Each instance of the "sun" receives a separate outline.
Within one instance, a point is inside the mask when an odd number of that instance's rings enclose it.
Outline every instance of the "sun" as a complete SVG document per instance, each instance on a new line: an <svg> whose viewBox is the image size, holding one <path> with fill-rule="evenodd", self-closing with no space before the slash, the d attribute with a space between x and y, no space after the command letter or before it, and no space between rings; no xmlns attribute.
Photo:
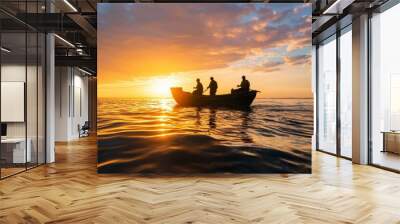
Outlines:
<svg viewBox="0 0 400 224"><path fill-rule="evenodd" d="M149 85L150 87L151 85L151 90L150 90L152 95L158 97L171 97L170 88L175 86L177 84L177 80L171 77L166 77L164 78L155 78L150 80Z"/></svg>

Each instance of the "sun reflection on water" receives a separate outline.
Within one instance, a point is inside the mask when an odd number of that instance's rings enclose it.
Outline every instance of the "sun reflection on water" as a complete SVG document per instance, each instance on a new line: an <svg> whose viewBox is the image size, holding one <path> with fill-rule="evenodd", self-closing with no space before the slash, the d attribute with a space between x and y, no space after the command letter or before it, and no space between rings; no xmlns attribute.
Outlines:
<svg viewBox="0 0 400 224"><path fill-rule="evenodd" d="M251 170L277 171L306 172L310 167L310 141L313 129L313 105L311 100L270 100L258 99L250 110L236 110L224 108L211 108L183 107L177 106L173 99L140 99L100 100L98 115L98 125L99 151L104 153L99 155L99 169L108 169L115 166L117 171L123 166L131 172L152 171L168 171L178 169L193 172L205 172L217 170L231 170L239 167L244 172Z"/></svg>

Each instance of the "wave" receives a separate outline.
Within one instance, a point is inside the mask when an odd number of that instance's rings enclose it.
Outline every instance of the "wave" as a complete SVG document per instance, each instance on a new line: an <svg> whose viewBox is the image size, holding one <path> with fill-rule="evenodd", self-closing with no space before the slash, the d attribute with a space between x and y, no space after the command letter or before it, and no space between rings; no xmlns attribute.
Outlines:
<svg viewBox="0 0 400 224"><path fill-rule="evenodd" d="M211 108L179 107L171 100L143 100L126 99L122 100L100 100L98 110L98 172L103 173L160 173L171 174L218 173L222 172L235 173L311 173L311 138L313 130L313 108L311 100L256 100L254 106L245 110L234 110L226 108Z"/></svg>
<svg viewBox="0 0 400 224"><path fill-rule="evenodd" d="M311 169L310 152L298 151L290 153L267 147L229 146L218 140L206 135L171 135L153 138L126 137L122 135L116 135L111 137L103 138L99 135L98 170L99 173L152 173L175 174L218 173L310 173Z"/></svg>

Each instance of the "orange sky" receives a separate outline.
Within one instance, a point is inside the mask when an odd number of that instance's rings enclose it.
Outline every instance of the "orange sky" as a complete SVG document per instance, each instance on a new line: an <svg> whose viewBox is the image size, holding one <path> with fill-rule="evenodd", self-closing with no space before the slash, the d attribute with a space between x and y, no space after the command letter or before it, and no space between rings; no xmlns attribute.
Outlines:
<svg viewBox="0 0 400 224"><path fill-rule="evenodd" d="M192 91L196 78L200 78L204 86L208 85L210 76L214 77L219 87L217 94L227 93L240 82L242 75L246 75L251 83L251 88L262 91L259 97L285 98L290 97L311 97L311 10L309 4L153 4L105 4L99 4L98 27L98 78L99 84L98 93L99 97L170 97L169 86L181 86L187 91Z"/></svg>

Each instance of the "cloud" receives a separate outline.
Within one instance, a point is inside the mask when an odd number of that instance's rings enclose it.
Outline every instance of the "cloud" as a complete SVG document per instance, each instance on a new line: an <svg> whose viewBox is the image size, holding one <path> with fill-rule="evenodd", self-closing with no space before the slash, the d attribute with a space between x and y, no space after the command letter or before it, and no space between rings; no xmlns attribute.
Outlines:
<svg viewBox="0 0 400 224"><path fill-rule="evenodd" d="M285 62L283 61L270 61L266 62L261 65L254 67L253 70L255 72L264 72L266 73L273 72L281 70L280 66L285 64Z"/></svg>
<svg viewBox="0 0 400 224"><path fill-rule="evenodd" d="M296 56L286 56L283 58L285 63L289 64L290 65L311 64L311 56L309 55L298 55Z"/></svg>
<svg viewBox="0 0 400 224"><path fill-rule="evenodd" d="M168 74L175 72L185 72L224 68L234 63L256 55L261 56L270 50L281 48L291 51L311 47L311 10L302 4L147 4L100 4L98 29L99 35L99 65L100 79L111 80L117 76L121 79L127 79L133 76L144 76ZM260 62L259 64L252 64L255 70L272 71L278 69L278 65ZM283 64L284 51L280 60ZM286 8L282 9L281 5L285 5Z"/></svg>

